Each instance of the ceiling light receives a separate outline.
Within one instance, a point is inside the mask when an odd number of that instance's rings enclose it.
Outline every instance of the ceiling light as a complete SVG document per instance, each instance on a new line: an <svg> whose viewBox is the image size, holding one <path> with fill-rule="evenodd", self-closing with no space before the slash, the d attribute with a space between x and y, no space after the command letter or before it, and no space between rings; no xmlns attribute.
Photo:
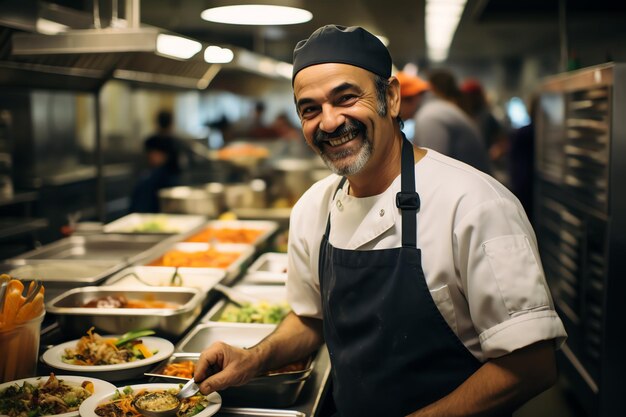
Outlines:
<svg viewBox="0 0 626 417"><path fill-rule="evenodd" d="M218 46L209 46L205 49L204 56L204 60L208 63L228 63L232 61L234 57L233 51L227 48L222 48Z"/></svg>
<svg viewBox="0 0 626 417"><path fill-rule="evenodd" d="M429 59L436 62L444 61L448 56L450 46L459 23L467 0L426 0L425 13L425 24L427 51Z"/></svg>
<svg viewBox="0 0 626 417"><path fill-rule="evenodd" d="M38 33L49 35L53 35L58 33L63 32L69 29L69 26L50 20L42 18L38 18L36 22L36 29Z"/></svg>
<svg viewBox="0 0 626 417"><path fill-rule="evenodd" d="M174 58L185 59L189 59L199 52L203 48L200 42L179 36L164 34L158 34L156 42L156 52L159 54Z"/></svg>
<svg viewBox="0 0 626 417"><path fill-rule="evenodd" d="M201 14L201 18L208 21L220 23L247 25L284 25L302 23L312 20L312 13L304 9L282 6L249 4L251 5L241 5L217 7L204 10Z"/></svg>

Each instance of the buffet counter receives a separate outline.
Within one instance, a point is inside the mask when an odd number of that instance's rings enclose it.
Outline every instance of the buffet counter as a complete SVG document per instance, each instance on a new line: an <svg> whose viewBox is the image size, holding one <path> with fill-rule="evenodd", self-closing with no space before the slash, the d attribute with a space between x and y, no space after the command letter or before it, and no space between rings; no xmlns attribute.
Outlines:
<svg viewBox="0 0 626 417"><path fill-rule="evenodd" d="M286 305L286 254L267 252L267 243L278 231L279 223L275 221L198 221L198 216L170 215L143 216L135 214L104 226L102 233L75 236L47 245L4 262L1 270L24 282L42 280L46 290L46 314L41 331L36 375L45 377L51 373L90 378L97 382L107 381L120 388L148 384L180 382L181 378L165 376L160 370L183 354L197 360L201 351L212 343L201 330L221 329L217 339L241 347L252 346L272 331L280 319L269 319L281 303ZM254 378L250 383L223 391L218 416L283 416L310 417L319 416L329 387L330 358L324 345L309 360L302 370L278 371ZM150 353L127 365L82 366L66 363L65 347L74 348L81 337L91 337L91 326L96 333L119 343L126 332L149 329L155 334L142 337L140 342ZM230 305L245 310L213 288L219 284L257 298L260 305L272 305L273 312L259 322L245 323L225 314ZM118 302L129 304L110 306Z"/></svg>

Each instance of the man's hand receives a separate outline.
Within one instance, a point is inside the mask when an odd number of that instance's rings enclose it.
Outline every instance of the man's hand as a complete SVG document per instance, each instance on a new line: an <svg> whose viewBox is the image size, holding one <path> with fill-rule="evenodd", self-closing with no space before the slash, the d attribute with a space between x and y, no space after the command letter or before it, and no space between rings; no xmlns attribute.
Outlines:
<svg viewBox="0 0 626 417"><path fill-rule="evenodd" d="M204 395L227 388L231 386L242 385L246 383L260 372L261 366L258 356L251 350L247 350L228 345L222 342L216 342L202 352L200 357L196 365L194 376L195 381L199 382L200 390Z"/></svg>
<svg viewBox="0 0 626 417"><path fill-rule="evenodd" d="M297 316L292 312L285 317L274 332L258 344L248 349L243 349L231 346L221 342L215 343L203 351L196 366L194 378L199 384L201 392L206 395L211 392L225 389L231 386L242 385L260 373L273 370L308 356L323 343L321 320Z"/></svg>

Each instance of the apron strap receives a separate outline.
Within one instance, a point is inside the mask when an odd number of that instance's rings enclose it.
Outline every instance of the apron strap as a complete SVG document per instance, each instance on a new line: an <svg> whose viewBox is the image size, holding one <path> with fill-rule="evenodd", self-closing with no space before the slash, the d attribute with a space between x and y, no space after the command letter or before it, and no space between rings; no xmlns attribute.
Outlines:
<svg viewBox="0 0 626 417"><path fill-rule="evenodd" d="M401 166L401 191L396 194L396 206L401 209L402 221L402 247L416 247L417 222L416 215L420 208L420 199L418 194L415 190L415 171L413 150L411 144L406 138L403 132L403 138Z"/></svg>
<svg viewBox="0 0 626 417"><path fill-rule="evenodd" d="M333 195L332 201L334 201L335 197L338 192L344 185L347 180L347 177L342 177L341 181L340 182ZM330 224L330 211L329 211L326 228L324 235L325 235L327 239L329 238Z"/></svg>

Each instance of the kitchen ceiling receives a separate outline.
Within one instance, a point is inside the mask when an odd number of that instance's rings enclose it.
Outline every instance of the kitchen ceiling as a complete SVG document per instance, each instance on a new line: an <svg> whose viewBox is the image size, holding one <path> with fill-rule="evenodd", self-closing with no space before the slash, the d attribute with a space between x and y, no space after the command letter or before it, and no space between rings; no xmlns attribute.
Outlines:
<svg viewBox="0 0 626 417"><path fill-rule="evenodd" d="M141 18L142 22L192 36L202 41L236 45L291 63L292 48L298 40L305 38L316 28L325 24L361 25L378 34L386 36L390 41L389 47L396 65L400 67L408 62L425 63L424 0L304 0L304 7L311 11L314 17L311 21L303 24L265 28L222 24L203 21L200 17L201 10L218 3L217 1L181 0L144 0L141 5ZM469 0L450 50L450 60L503 59L533 54L559 54L558 0ZM590 41L603 39L617 33L626 34L626 2L611 0L566 0L568 33L574 39L583 35Z"/></svg>
<svg viewBox="0 0 626 417"><path fill-rule="evenodd" d="M559 4L566 5L568 48L572 50L583 44L597 53L596 62L584 62L588 65L603 62L616 50L620 51L616 58L626 59L622 41L626 39L626 2L606 0L526 0L522 1L502 0L469 0L450 49L449 60L452 65L464 62L481 65L487 62L519 60L527 56L546 56L557 62L560 55ZM302 0L302 5L313 13L313 20L303 24L269 27L232 25L208 22L200 18L201 11L212 6L224 5L227 0L142 0L140 4L140 20L143 25L150 25L191 37L208 44L238 47L290 63L294 45L320 26L331 23L362 26L389 39L389 47L396 67L401 68L410 62L426 67L424 24L424 0ZM130 58L112 54L110 59L102 54L84 54L64 56L34 57L11 56L9 39L15 29L0 28L0 59L9 70L14 63L33 66L33 70L58 65L60 59L68 71L77 71L74 61L88 62L85 68L94 69L93 63L106 63L115 57L116 63L127 62ZM82 20L72 19L81 25L71 27L78 30L88 28L96 1L105 28L111 16L112 5L117 4L122 16L126 0L30 0L0 0L5 10L11 10L9 4L53 4L79 12ZM171 75L185 75L193 64L203 75L207 68L199 54L187 63L179 61L172 70ZM167 66L164 62L150 60L145 56L135 55L137 63L149 62L158 73ZM11 82L14 74L4 72L0 80ZM288 1L291 5L298 0L271 0L274 4ZM189 78L194 84L198 77L192 74ZM36 15L36 6L32 8L30 14ZM106 71L96 65L95 69Z"/></svg>

